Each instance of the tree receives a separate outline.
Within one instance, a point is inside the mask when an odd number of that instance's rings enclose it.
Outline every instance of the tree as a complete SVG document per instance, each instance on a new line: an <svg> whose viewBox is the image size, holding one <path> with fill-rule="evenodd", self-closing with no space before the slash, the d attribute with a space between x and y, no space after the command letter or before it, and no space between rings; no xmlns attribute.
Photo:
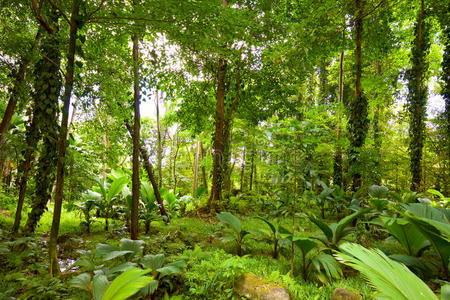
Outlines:
<svg viewBox="0 0 450 300"><path fill-rule="evenodd" d="M69 111L74 80L74 73L77 33L80 25L78 19L81 0L72 0L72 10L70 20L70 27L68 51L67 64L65 79L63 101L63 113L59 135L58 144L58 152L56 184L54 200L54 208L52 225L50 235L49 247L50 265L50 275L58 275L60 271L57 255L57 241L59 230L63 197L64 179L65 163L67 143L68 127Z"/></svg>
<svg viewBox="0 0 450 300"><path fill-rule="evenodd" d="M354 18L355 36L355 43L356 47L355 52L355 95L349 107L349 130L350 150L349 148L350 163L352 175L352 187L354 191L361 187L362 182L361 169L362 168L360 156L360 152L365 142L368 128L368 121L367 117L368 113L368 108L367 99L364 94L361 86L362 68L362 51L361 47L363 27L363 6L361 0L355 0L355 14Z"/></svg>
<svg viewBox="0 0 450 300"><path fill-rule="evenodd" d="M430 46L429 39L429 29L426 20L425 1L421 0L415 28L415 39L412 46L411 53L411 57L412 67L408 71L406 76L408 80L408 108L410 116L410 127L409 131L410 141L409 147L411 176L411 190L416 191L421 191L423 183L422 178L422 160L425 135L425 118L427 98L427 73L428 65L426 58Z"/></svg>

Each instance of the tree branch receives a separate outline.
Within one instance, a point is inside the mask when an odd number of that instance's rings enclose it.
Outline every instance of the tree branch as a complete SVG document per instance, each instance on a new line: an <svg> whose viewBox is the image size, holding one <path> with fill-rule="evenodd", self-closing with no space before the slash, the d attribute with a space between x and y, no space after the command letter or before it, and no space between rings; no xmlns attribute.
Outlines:
<svg viewBox="0 0 450 300"><path fill-rule="evenodd" d="M37 4L36 0L31 0L32 8L35 15L40 24L49 34L53 34L55 31L55 29L49 24L46 21L41 14L41 10L40 12L41 7Z"/></svg>
<svg viewBox="0 0 450 300"><path fill-rule="evenodd" d="M48 0L51 5L54 9L59 11L68 24L70 25L71 23L69 19L66 14L65 14L61 8L56 5L53 0Z"/></svg>
<svg viewBox="0 0 450 300"><path fill-rule="evenodd" d="M93 15L95 15L103 6L105 2L104 0L103 0L97 8L90 13L89 14L85 21L85 23L91 19Z"/></svg>

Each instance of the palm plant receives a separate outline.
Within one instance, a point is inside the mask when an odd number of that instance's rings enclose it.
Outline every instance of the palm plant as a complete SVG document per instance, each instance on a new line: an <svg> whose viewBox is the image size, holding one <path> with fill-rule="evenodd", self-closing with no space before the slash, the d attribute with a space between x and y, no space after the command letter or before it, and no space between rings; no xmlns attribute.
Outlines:
<svg viewBox="0 0 450 300"><path fill-rule="evenodd" d="M314 237L323 243L326 247L333 249L337 249L339 244L343 242L345 238L354 232L355 228L353 227L348 227L353 221L360 216L370 211L370 209L361 209L352 214L347 216L342 219L337 223L333 223L329 225L317 219L312 216L307 216L325 235L320 237Z"/></svg>
<svg viewBox="0 0 450 300"><path fill-rule="evenodd" d="M94 181L99 185L93 189L92 192L98 193L99 197L97 204L103 212L105 216L105 230L108 231L109 227L108 219L112 216L114 204L115 204L119 194L126 185L130 179L126 176L121 177L113 178L111 183L109 183L105 180L103 180L98 178Z"/></svg>
<svg viewBox="0 0 450 300"><path fill-rule="evenodd" d="M91 211L96 207L98 199L99 201L100 197L101 196L97 193L89 190L87 192L83 194L83 199L85 200L77 205L77 206L81 211L83 214L85 219L82 223L86 228L87 233L90 233L90 228L91 224L95 221L91 218Z"/></svg>
<svg viewBox="0 0 450 300"><path fill-rule="evenodd" d="M406 267L404 265L394 261L389 258L381 251L377 249L369 250L357 244L347 243L340 246L341 253L334 254L338 260L347 265L348 265L361 272L364 276L378 292L377 299L386 299L407 300L411 299L426 300L438 299L428 286Z"/></svg>
<svg viewBox="0 0 450 300"><path fill-rule="evenodd" d="M293 235L290 231L281 226L280 227L281 237L283 238L283 242L287 242L291 246L293 242L293 246L300 251L302 260L301 270L303 278L306 280L318 280L325 284L330 280L339 278L342 276L342 272L335 258L319 249L317 242L311 238Z"/></svg>
<svg viewBox="0 0 450 300"><path fill-rule="evenodd" d="M142 181L141 184L140 194L141 196L141 204L143 208L141 215L145 222L145 233L148 234L150 227L151 221L155 219L157 215L156 211L158 207L154 193L150 183L146 181Z"/></svg>
<svg viewBox="0 0 450 300"><path fill-rule="evenodd" d="M222 241L226 242L234 240L236 242L237 248L237 254L238 256L242 256L242 249L243 241L244 237L248 235L250 232L243 230L239 218L228 212L222 212L219 214L217 214L218 219L232 229L232 233L222 238Z"/></svg>
<svg viewBox="0 0 450 300"><path fill-rule="evenodd" d="M271 232L263 231L265 230L260 230L256 231L256 233L260 233L265 235L266 237L267 235L267 241L274 244L274 249L272 255L273 258L278 259L279 257L279 241L281 238L281 236L275 225L266 219L258 216L254 217L264 222L269 227L270 231Z"/></svg>

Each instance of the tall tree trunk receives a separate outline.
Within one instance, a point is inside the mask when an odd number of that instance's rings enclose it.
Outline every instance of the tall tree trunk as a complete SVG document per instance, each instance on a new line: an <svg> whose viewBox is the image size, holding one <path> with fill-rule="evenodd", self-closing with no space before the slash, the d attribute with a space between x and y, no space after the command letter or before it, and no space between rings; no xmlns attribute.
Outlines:
<svg viewBox="0 0 450 300"><path fill-rule="evenodd" d="M58 17L54 9L49 9L49 18L53 31L46 36L42 41L41 50L42 56L36 66L37 79L33 96L35 104L35 113L38 127L43 137L43 147L39 159L35 193L32 200L32 209L28 216L27 222L23 230L26 235L35 231L36 226L45 210L47 204L51 197L51 190L55 175L54 173L57 162L57 148L58 134L57 129L58 99L61 86L61 79L59 74L60 58L58 31L57 25Z"/></svg>
<svg viewBox="0 0 450 300"><path fill-rule="evenodd" d="M252 149L251 158L251 164L250 169L249 190L252 191L253 183L254 164L255 150L256 149Z"/></svg>
<svg viewBox="0 0 450 300"><path fill-rule="evenodd" d="M447 159L446 168L447 172L446 177L444 173L444 181L445 185L443 191L445 195L450 195L450 182L449 184L450 176L450 20L446 19L444 14L441 26L443 29L444 42L445 46L442 63L442 72L441 79L444 84L441 93L445 101L445 108L444 115L446 134L447 155ZM447 11L450 11L450 3L447 6Z"/></svg>
<svg viewBox="0 0 450 300"><path fill-rule="evenodd" d="M206 194L208 194L208 186L207 181L206 168L203 163L202 166L202 171L203 185L206 190ZM200 142L201 153L202 161L205 159L206 155L206 150L204 148L202 143Z"/></svg>
<svg viewBox="0 0 450 300"><path fill-rule="evenodd" d="M73 0L72 5L72 10L70 22L70 28L69 45L67 61L67 66L65 78L63 102L63 112L60 131L59 133L58 148L57 170L53 218L49 241L50 273L51 277L60 273L57 254L57 241L59 230L63 197L64 181L64 172L66 149L66 145L68 130L69 111L72 91L73 89L74 66L76 47L76 41L78 28L77 21L79 13L80 0Z"/></svg>
<svg viewBox="0 0 450 300"><path fill-rule="evenodd" d="M343 178L342 161L343 163L342 154L342 148L340 143L341 135L341 111L340 107L343 102L343 75L344 53L343 49L340 54L339 71L338 97L337 120L336 130L337 136L336 147L334 159L333 174L333 184L338 186L343 187ZM342 32L342 42L346 41L345 40L345 23Z"/></svg>
<svg viewBox="0 0 450 300"><path fill-rule="evenodd" d="M240 177L240 186L241 192L244 192L244 179L245 169L246 151L246 147L244 147L242 158L241 170Z"/></svg>
<svg viewBox="0 0 450 300"><path fill-rule="evenodd" d="M34 157L35 150L39 139L39 131L37 127L37 117L34 113L32 119L30 123L27 127L26 134L26 141L27 147L24 153L24 157L20 165L18 172L21 171L21 175L19 173L16 181L16 185L19 191L19 193L16 211L14 224L12 230L15 235L19 229L21 220L21 216L26 190L28 179L28 175L31 168Z"/></svg>
<svg viewBox="0 0 450 300"><path fill-rule="evenodd" d="M176 164L179 148L179 137L178 132L177 132L174 137L175 149L175 151L173 159L173 178L174 182L173 191L175 195L176 193L177 183Z"/></svg>
<svg viewBox="0 0 450 300"><path fill-rule="evenodd" d="M195 193L197 189L198 183L198 176L199 162L200 146L200 142L198 139L196 142L195 154L194 167L193 190L193 196L195 199Z"/></svg>
<svg viewBox="0 0 450 300"><path fill-rule="evenodd" d="M133 152L132 163L133 167L132 180L132 194L131 219L130 236L132 240L137 240L139 237L139 195L140 189L139 166L140 130L140 117L139 102L140 98L139 75L139 37L137 33L135 33L132 38L133 42L133 55L134 99L134 122L132 140L133 138Z"/></svg>
<svg viewBox="0 0 450 300"><path fill-rule="evenodd" d="M160 117L159 110L159 94L157 90L156 92L156 100L155 98L156 104L157 124L157 133L158 141L157 158L158 166L157 164L158 170L158 185L160 189L162 186L162 152L161 131Z"/></svg>
<svg viewBox="0 0 450 300"><path fill-rule="evenodd" d="M349 150L351 171L352 175L352 188L354 192L362 186L362 169L360 152L364 144L368 128L368 121L367 117L368 113L368 108L367 99L363 94L361 85L362 69L362 52L361 47L363 26L362 25L363 13L362 0L355 0L356 16L355 20L356 44L356 48L355 52L356 56L356 66L355 89L355 96L351 105L349 118L350 148Z"/></svg>
<svg viewBox="0 0 450 300"><path fill-rule="evenodd" d="M410 141L409 151L410 153L410 166L412 178L411 181L411 190L416 191L421 191L423 186L422 169L422 163L423 149L425 138L425 122L427 95L426 76L428 65L426 58L429 48L429 44L428 29L424 20L425 7L424 0L422 0L415 29L416 36L412 48L412 67L407 73L409 93L408 98L410 118L410 131L409 129Z"/></svg>
<svg viewBox="0 0 450 300"><path fill-rule="evenodd" d="M208 201L208 207L212 215L216 212L216 202L220 201L222 197L223 169L224 139L224 116L225 112L224 108L225 88L225 84L226 62L220 58L218 62L218 77L216 101L215 126L215 130L213 146L213 176L211 190L211 194Z"/></svg>
<svg viewBox="0 0 450 300"><path fill-rule="evenodd" d="M216 210L216 202L219 202L222 198L223 168L224 142L225 142L224 131L225 105L224 107L225 93L226 61L222 58L218 58L218 65L217 80L216 101L215 124L215 129L213 145L213 176L211 190L211 194L208 200L208 207L211 214L215 214ZM222 0L222 7L228 7L228 0Z"/></svg>

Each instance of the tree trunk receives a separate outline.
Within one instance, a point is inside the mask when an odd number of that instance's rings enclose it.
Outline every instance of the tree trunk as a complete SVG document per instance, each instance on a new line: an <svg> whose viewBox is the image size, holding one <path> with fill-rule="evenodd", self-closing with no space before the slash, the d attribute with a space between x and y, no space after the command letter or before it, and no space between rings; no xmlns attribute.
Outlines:
<svg viewBox="0 0 450 300"><path fill-rule="evenodd" d="M224 138L223 134L224 130L224 115L225 81L226 63L223 59L219 59L218 64L218 77L216 101L215 126L215 130L213 146L213 174L211 190L211 194L208 201L208 207L211 214L215 214L216 210L216 202L220 201L222 197L222 190L223 176L222 172L223 166Z"/></svg>
<svg viewBox="0 0 450 300"><path fill-rule="evenodd" d="M158 142L157 157L158 177L158 187L161 188L162 186L162 153L161 132L161 128L159 112L159 94L157 90L156 92L156 104L157 124L157 130Z"/></svg>
<svg viewBox="0 0 450 300"><path fill-rule="evenodd" d="M410 128L409 132L410 138L410 166L412 178L411 181L411 190L419 192L422 191L423 183L422 159L423 153L423 149L425 138L425 122L427 95L428 93L426 85L426 74L428 67L426 57L429 50L429 44L428 29L424 20L425 7L424 0L422 0L415 29L416 37L412 49L412 67L408 72L408 84L409 92L408 97L410 117Z"/></svg>
<svg viewBox="0 0 450 300"><path fill-rule="evenodd" d="M207 181L206 168L203 164L202 167L202 169L203 185L204 186L206 190L206 194L208 194L208 186ZM202 157L202 162L205 159L206 155L206 150L204 148L202 143L200 142L201 153Z"/></svg>
<svg viewBox="0 0 450 300"><path fill-rule="evenodd" d="M241 192L244 192L244 179L245 169L246 151L246 147L244 147L242 158L241 170L240 177L240 186Z"/></svg>
<svg viewBox="0 0 450 300"><path fill-rule="evenodd" d="M441 79L444 84L442 89L441 94L445 101L445 105L444 118L446 124L444 128L446 129L446 139L445 137L447 148L447 162L444 161L444 166L447 171L446 174L444 172L444 187L443 191L444 195L450 195L450 182L449 184L450 176L450 22L443 16L444 20L441 23L441 28L443 28L443 33L445 43L445 47L443 55L442 66L442 72ZM450 9L450 3L447 8Z"/></svg>
<svg viewBox="0 0 450 300"><path fill-rule="evenodd" d="M253 183L254 164L255 150L255 149L252 150L251 159L250 173L249 186L249 191L252 191Z"/></svg>
<svg viewBox="0 0 450 300"><path fill-rule="evenodd" d="M57 162L57 151L58 131L57 127L58 99L61 86L61 79L59 74L60 58L59 43L57 23L58 18L55 10L49 10L49 19L51 20L53 29L52 34L49 33L42 42L41 49L42 56L35 68L37 78L34 95L35 109L34 114L36 115L37 125L43 137L43 145L41 154L39 158L35 193L32 200L32 209L28 216L27 222L23 230L26 235L35 231L36 226L45 210L47 204L51 197L51 190L55 175L54 173Z"/></svg>
<svg viewBox="0 0 450 300"><path fill-rule="evenodd" d="M211 190L211 194L208 200L208 207L211 214L216 214L216 202L219 202L222 198L223 168L224 142L225 142L224 131L225 105L224 107L225 93L226 61L222 58L218 58L218 65L217 80L216 101L215 124L215 129L213 145L213 176ZM222 0L222 7L228 7L228 0Z"/></svg>
<svg viewBox="0 0 450 300"><path fill-rule="evenodd" d="M352 176L352 187L353 191L357 191L362 186L362 167L360 155L360 152L364 144L368 128L368 122L367 118L368 110L367 100L363 93L361 85L362 69L362 53L361 46L363 26L362 25L363 13L362 0L355 0L356 16L355 20L356 44L356 48L355 52L356 56L355 97L353 103L351 103L349 119L350 147L349 151Z"/></svg>
<svg viewBox="0 0 450 300"><path fill-rule="evenodd" d="M176 168L176 164L179 148L179 136L177 132L174 137L175 147L175 152L173 160L173 173L174 185L173 190L174 194L176 194L177 182Z"/></svg>
<svg viewBox="0 0 450 300"><path fill-rule="evenodd" d="M19 193L16 211L14 224L12 230L13 234L17 233L20 227L21 217L28 179L28 175L32 165L32 161L34 160L34 152L37 146L38 141L39 137L39 131L37 127L36 115L34 113L30 124L27 128L26 135L26 139L27 147L24 154L24 157L20 165L18 172L21 171L21 173L17 178L16 183Z"/></svg>
<svg viewBox="0 0 450 300"><path fill-rule="evenodd" d="M140 130L140 118L139 101L140 97L139 76L139 38L137 33L135 33L132 38L133 42L133 61L134 93L134 123L132 139L133 141L133 152L132 163L133 167L132 180L132 194L131 217L130 236L132 240L137 240L139 237L139 195L140 189L139 166Z"/></svg>
<svg viewBox="0 0 450 300"><path fill-rule="evenodd" d="M66 144L68 129L69 110L73 86L74 70L74 66L76 47L76 41L78 28L77 21L79 12L80 0L73 0L72 5L72 10L70 24L70 29L69 46L65 79L63 102L63 113L58 143L58 151L57 170L53 218L49 242L50 270L50 275L53 276L58 275L60 272L57 255L57 241L59 230L60 221L63 197L64 179L64 172L66 148Z"/></svg>
<svg viewBox="0 0 450 300"><path fill-rule="evenodd" d="M196 193L198 182L197 184L198 178L198 172L200 148L200 142L198 139L196 142L195 156L194 165L194 169L193 188L193 196L195 199L195 191Z"/></svg>
<svg viewBox="0 0 450 300"><path fill-rule="evenodd" d="M339 91L338 95L337 122L337 126L336 130L337 134L336 151L335 149L333 176L333 184L338 186L343 187L343 175L342 160L343 162L342 155L342 148L340 144L341 134L341 112L340 107L343 103L343 71L344 55L344 51L341 51L340 57L339 72ZM343 43L345 40L345 23L342 35Z"/></svg>

